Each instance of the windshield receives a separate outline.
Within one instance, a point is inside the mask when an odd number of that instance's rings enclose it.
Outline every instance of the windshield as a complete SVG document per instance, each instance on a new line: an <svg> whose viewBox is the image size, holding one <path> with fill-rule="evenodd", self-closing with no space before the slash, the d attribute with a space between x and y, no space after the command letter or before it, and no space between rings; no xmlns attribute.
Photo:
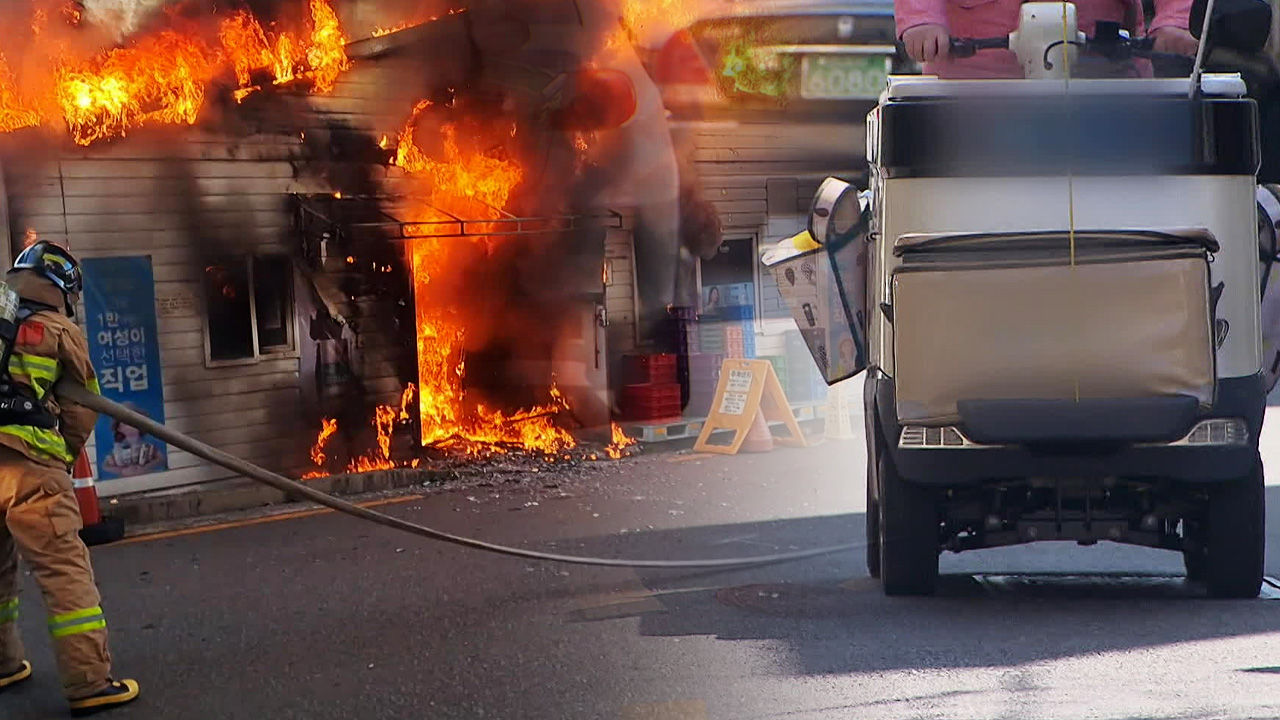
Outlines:
<svg viewBox="0 0 1280 720"><path fill-rule="evenodd" d="M1194 101L1176 97L1120 97L1103 95L1090 97L916 99L885 104L881 112L881 165L890 176L946 177L1055 174L1060 173L1140 175L1189 174L1253 175L1258 163L1256 106L1249 100L1214 99Z"/></svg>

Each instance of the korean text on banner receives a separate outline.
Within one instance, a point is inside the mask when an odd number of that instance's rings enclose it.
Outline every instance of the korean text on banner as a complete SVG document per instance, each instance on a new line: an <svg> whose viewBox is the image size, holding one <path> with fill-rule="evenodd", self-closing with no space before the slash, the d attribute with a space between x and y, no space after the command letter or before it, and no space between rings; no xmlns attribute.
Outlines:
<svg viewBox="0 0 1280 720"><path fill-rule="evenodd" d="M82 262L85 278L84 304L90 352L103 395L161 423L165 422L162 373L157 332L155 285L150 256L87 258ZM104 480L148 474L169 469L166 444L107 416L100 416L95 432L99 478Z"/></svg>

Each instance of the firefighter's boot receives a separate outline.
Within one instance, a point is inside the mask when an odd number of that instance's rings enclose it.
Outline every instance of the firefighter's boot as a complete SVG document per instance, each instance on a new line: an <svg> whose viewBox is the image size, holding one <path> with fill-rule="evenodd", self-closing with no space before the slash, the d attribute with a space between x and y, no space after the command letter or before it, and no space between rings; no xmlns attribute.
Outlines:
<svg viewBox="0 0 1280 720"><path fill-rule="evenodd" d="M0 691L8 688L28 679L32 676L32 667L30 663L24 660L17 668L11 671L0 674Z"/></svg>
<svg viewBox="0 0 1280 720"><path fill-rule="evenodd" d="M138 683L130 679L117 681L111 680L108 686L92 696L70 700L71 714L77 717L89 715L132 702L140 695L140 689Z"/></svg>

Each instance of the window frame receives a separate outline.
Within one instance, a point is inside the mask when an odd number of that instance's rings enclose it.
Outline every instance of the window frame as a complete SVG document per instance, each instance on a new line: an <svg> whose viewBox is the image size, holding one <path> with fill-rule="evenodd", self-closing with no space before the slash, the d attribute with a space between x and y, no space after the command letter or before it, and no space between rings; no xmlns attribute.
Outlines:
<svg viewBox="0 0 1280 720"><path fill-rule="evenodd" d="M200 281L204 304L202 319L204 339L204 367L212 369L255 365L265 361L300 358L298 331L296 280L291 257L284 253L246 253L230 257L228 262L239 261L245 264L247 272L251 331L253 355L249 357L219 360L213 359L209 307L210 298L207 284L202 276ZM255 266L260 258L283 258L290 270L286 285L288 297L285 327L288 344L265 349L261 347L258 326L257 300Z"/></svg>
<svg viewBox="0 0 1280 720"><path fill-rule="evenodd" d="M757 333L762 332L764 325L762 314L762 274L760 258L760 232L739 232L725 231L722 242L746 241L750 243L752 256L758 260L752 264L753 314L752 325ZM703 288L702 266L703 260L699 256L695 265L697 297L698 307L701 307Z"/></svg>

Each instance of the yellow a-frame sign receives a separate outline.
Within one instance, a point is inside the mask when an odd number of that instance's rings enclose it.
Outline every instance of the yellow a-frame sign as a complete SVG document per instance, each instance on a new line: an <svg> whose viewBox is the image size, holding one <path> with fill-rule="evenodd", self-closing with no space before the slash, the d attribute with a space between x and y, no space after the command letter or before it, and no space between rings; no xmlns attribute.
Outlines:
<svg viewBox="0 0 1280 720"><path fill-rule="evenodd" d="M776 439L781 444L804 447L806 443L771 363L766 360L726 359L723 364L710 415L705 422L694 448L696 451L735 455L745 440L758 411L762 411L767 421L784 422L790 436ZM710 443L712 433L731 429L735 433L728 444Z"/></svg>

